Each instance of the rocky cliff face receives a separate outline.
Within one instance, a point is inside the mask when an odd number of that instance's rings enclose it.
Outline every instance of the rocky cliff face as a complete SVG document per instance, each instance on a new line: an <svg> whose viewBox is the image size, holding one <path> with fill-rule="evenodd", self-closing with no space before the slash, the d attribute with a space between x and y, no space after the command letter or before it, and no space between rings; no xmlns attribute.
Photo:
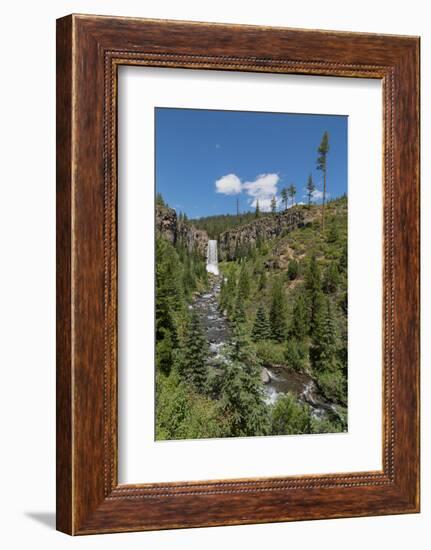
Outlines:
<svg viewBox="0 0 431 550"><path fill-rule="evenodd" d="M156 205L156 233L160 234L166 239L173 244L177 242L181 242L191 251L195 248L202 256L206 256L207 252L208 235L206 231L197 229L192 225L187 222L183 222L178 219L175 210L170 208Z"/></svg>
<svg viewBox="0 0 431 550"><path fill-rule="evenodd" d="M261 240L271 239L278 236L283 232L289 232L308 223L312 217L309 210L301 206L297 206L286 211L272 216L263 217L247 224L222 233L219 237L220 258L231 260L235 258L239 251L245 247L253 247Z"/></svg>

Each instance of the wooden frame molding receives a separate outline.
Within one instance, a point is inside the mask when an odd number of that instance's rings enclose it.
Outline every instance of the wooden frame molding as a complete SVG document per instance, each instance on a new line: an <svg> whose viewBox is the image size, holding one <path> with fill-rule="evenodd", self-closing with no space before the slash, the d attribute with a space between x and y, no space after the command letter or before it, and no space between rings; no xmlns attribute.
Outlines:
<svg viewBox="0 0 431 550"><path fill-rule="evenodd" d="M250 523L419 512L419 38L411 37L185 22L73 15L57 20L57 529L70 534L79 534ZM383 327L383 471L198 482L118 485L117 468L117 74L118 65L128 65L333 76L382 79L383 85L384 168L383 181L384 203Z"/></svg>

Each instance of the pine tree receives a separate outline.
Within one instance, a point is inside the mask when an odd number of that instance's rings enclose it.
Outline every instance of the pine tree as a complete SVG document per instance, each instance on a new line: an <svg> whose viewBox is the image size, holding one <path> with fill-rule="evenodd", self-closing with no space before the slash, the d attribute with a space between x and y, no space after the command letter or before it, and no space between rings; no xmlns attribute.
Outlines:
<svg viewBox="0 0 431 550"><path fill-rule="evenodd" d="M348 263L348 253L347 242L345 242L343 246L341 255L339 261L339 268L341 272L346 271L347 271Z"/></svg>
<svg viewBox="0 0 431 550"><path fill-rule="evenodd" d="M288 189L288 194L290 197L292 201L292 207L294 204L296 193L296 189L295 185L291 184Z"/></svg>
<svg viewBox="0 0 431 550"><path fill-rule="evenodd" d="M260 276L258 288L260 289L258 290L262 290L266 288L267 279L266 272L267 271L263 270Z"/></svg>
<svg viewBox="0 0 431 550"><path fill-rule="evenodd" d="M309 209L311 205L311 199L316 188L313 181L311 173L308 178L307 185L308 205Z"/></svg>
<svg viewBox="0 0 431 550"><path fill-rule="evenodd" d="M289 336L296 338L299 342L305 339L309 331L309 324L308 315L305 297L303 292L300 292L297 296L294 304L291 321L289 332Z"/></svg>
<svg viewBox="0 0 431 550"><path fill-rule="evenodd" d="M242 294L238 291L236 297L233 314L234 321L240 323L244 323L246 319L245 310L244 298Z"/></svg>
<svg viewBox="0 0 431 550"><path fill-rule="evenodd" d="M324 275L323 282L323 288L326 293L335 293L337 290L340 283L340 276L338 268L336 262L331 262L327 268Z"/></svg>
<svg viewBox="0 0 431 550"><path fill-rule="evenodd" d="M243 264L240 271L238 283L238 295L239 293L244 300L245 300L249 297L250 291L250 279L249 275L248 270L245 263L243 263Z"/></svg>
<svg viewBox="0 0 431 550"><path fill-rule="evenodd" d="M274 215L276 213L277 203L275 195L274 195L271 200L270 207L271 207L271 211Z"/></svg>
<svg viewBox="0 0 431 550"><path fill-rule="evenodd" d="M308 267L305 276L305 287L307 295L308 308L309 312L309 326L310 334L312 334L316 328L317 318L320 312L322 306L323 300L321 277L319 265L318 265L316 256L314 253L310 259Z"/></svg>
<svg viewBox="0 0 431 550"><path fill-rule="evenodd" d="M288 194L288 190L285 188L284 187L281 191L281 198L285 206L285 208L283 209L287 210Z"/></svg>
<svg viewBox="0 0 431 550"><path fill-rule="evenodd" d="M266 435L269 430L269 422L268 409L265 402L263 388L260 378L260 365L253 347L250 342L243 326L235 323L232 342L229 352L229 360L225 363L221 398L219 403L221 416L227 420L229 436L251 436Z"/></svg>
<svg viewBox="0 0 431 550"><path fill-rule="evenodd" d="M167 207L167 205L164 200L161 194L162 193L157 193L156 196L156 204L163 207Z"/></svg>
<svg viewBox="0 0 431 550"><path fill-rule="evenodd" d="M286 335L287 319L285 299L284 290L281 282L278 278L273 285L272 292L270 314L270 325L272 338L281 342L285 339Z"/></svg>
<svg viewBox="0 0 431 550"><path fill-rule="evenodd" d="M256 203L255 214L255 218L259 218L260 214L259 202L257 199Z"/></svg>
<svg viewBox="0 0 431 550"><path fill-rule="evenodd" d="M328 298L324 298L323 305L317 317L315 330L313 334L313 343L311 355L313 367L317 372L330 371L335 371L337 368L337 338L338 332L331 302Z"/></svg>
<svg viewBox="0 0 431 550"><path fill-rule="evenodd" d="M164 336L156 342L156 367L166 375L170 374L173 362L173 348L171 334L169 330L164 329Z"/></svg>
<svg viewBox="0 0 431 550"><path fill-rule="evenodd" d="M329 151L329 136L327 131L325 131L320 144L318 150L319 155L317 161L317 169L323 171L323 187L322 210L322 232L324 229L324 214L326 195L326 189L327 181L326 183L327 175L327 155Z"/></svg>
<svg viewBox="0 0 431 550"><path fill-rule="evenodd" d="M297 278L299 273L299 265L297 261L293 259L289 261L288 267L286 275L288 280L293 280Z"/></svg>
<svg viewBox="0 0 431 550"><path fill-rule="evenodd" d="M178 370L180 375L184 381L192 385L198 392L202 393L205 389L207 378L207 370L208 344L201 327L199 318L195 312L193 312L186 333L184 344L178 366Z"/></svg>
<svg viewBox="0 0 431 550"><path fill-rule="evenodd" d="M251 335L254 341L269 339L271 335L270 327L268 318L264 308L261 304L257 311Z"/></svg>
<svg viewBox="0 0 431 550"><path fill-rule="evenodd" d="M179 312L184 305L184 299L180 280L181 274L181 268L178 256L171 244L160 238L156 238L156 301L155 305L156 311L156 340L162 340L165 336L165 332L169 330L173 345L177 344L177 334L174 317L176 312Z"/></svg>
<svg viewBox="0 0 431 550"><path fill-rule="evenodd" d="M331 223L329 231L327 237L327 242L330 243L335 243L337 242L339 238L339 234L337 224L335 218L334 218Z"/></svg>

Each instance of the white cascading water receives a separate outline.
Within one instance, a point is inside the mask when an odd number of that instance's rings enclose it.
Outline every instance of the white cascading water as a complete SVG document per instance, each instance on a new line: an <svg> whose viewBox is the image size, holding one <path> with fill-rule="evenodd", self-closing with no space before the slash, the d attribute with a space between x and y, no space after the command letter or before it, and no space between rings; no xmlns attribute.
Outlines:
<svg viewBox="0 0 431 550"><path fill-rule="evenodd" d="M206 270L211 273L217 276L219 275L218 261L217 244L217 240L208 240L207 257L207 261Z"/></svg>

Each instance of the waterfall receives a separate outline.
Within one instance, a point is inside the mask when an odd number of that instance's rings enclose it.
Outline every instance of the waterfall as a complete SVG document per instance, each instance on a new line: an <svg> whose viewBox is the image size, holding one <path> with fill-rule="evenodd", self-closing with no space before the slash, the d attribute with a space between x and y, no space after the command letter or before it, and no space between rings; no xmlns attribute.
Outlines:
<svg viewBox="0 0 431 550"><path fill-rule="evenodd" d="M208 240L207 257L207 261L206 270L211 273L215 275L219 275L218 263L217 244L217 240Z"/></svg>

